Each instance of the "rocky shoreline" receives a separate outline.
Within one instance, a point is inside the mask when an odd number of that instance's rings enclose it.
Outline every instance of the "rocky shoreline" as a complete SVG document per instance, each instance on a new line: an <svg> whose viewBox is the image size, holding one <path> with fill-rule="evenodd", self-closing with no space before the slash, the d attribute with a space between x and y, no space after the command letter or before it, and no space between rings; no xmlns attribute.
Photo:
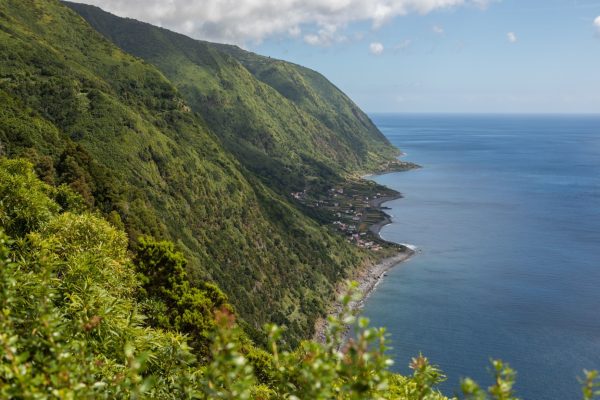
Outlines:
<svg viewBox="0 0 600 400"><path fill-rule="evenodd" d="M400 251L396 254L390 257L385 258L374 264L367 265L359 269L352 279L358 283L358 291L360 295L360 299L350 303L350 307L354 312L360 310L364 304L364 302L375 289L389 270L397 265L410 259L416 252L412 249L404 245L400 245ZM347 289L346 282L340 282L335 291L336 299L330 307L328 315L337 315L341 312L342 304L338 299L344 292ZM315 324L315 332L313 336L313 340L324 343L327 324L326 318L320 318ZM369 230L382 240L380 236L380 231L383 227L391 222L391 217L384 213L387 216L382 220L370 226ZM397 195L384 197L371 200L370 206L374 208L378 208L382 211L382 204L402 197L401 193Z"/></svg>
<svg viewBox="0 0 600 400"><path fill-rule="evenodd" d="M352 280L358 282L358 291L360 294L360 299L350 303L350 307L354 312L359 310L363 307L364 302L375 289L389 270L401 263L407 261L417 252L403 245L403 250L395 255L384 259L376 264L362 268ZM320 318L315 325L315 331L313 340L323 343L325 340L325 333L327 325L327 318ZM336 298L335 302L331 306L328 315L339 315L342 309L342 303ZM346 282L342 282L336 289L336 297L341 296L347 288Z"/></svg>

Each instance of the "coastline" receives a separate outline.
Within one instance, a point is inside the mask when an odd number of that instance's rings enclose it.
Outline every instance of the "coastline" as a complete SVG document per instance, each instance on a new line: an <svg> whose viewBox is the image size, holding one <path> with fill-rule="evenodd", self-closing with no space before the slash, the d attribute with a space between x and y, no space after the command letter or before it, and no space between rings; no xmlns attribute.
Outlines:
<svg viewBox="0 0 600 400"><path fill-rule="evenodd" d="M376 288L385 276L389 270L406 261L416 254L416 251L410 247L402 244L396 244L401 246L401 250L394 255L380 260L374 264L368 264L360 267L351 280L358 282L358 291L360 295L360 299L350 303L350 307L353 312L359 311L363 306L365 301ZM338 298L345 292L347 280L338 283L335 289L335 294L336 298L330 306L327 316L319 318L315 324L315 332L312 339L323 344L325 340L325 334L328 316L337 315L341 312L342 305ZM391 217L382 210L382 205L387 202L404 197L400 194L378 198L370 201L371 207L377 208L385 214L384 219L370 226L369 230L382 240L380 233L381 229L392 222Z"/></svg>
<svg viewBox="0 0 600 400"><path fill-rule="evenodd" d="M398 193L397 195L378 198L370 200L370 206L373 208L377 208L385 215L384 219L374 224L369 227L369 231L370 231L381 240L384 240L380 234L382 228L387 225L392 223L391 216L386 213L383 209L383 204L387 202L403 198L402 194Z"/></svg>
<svg viewBox="0 0 600 400"><path fill-rule="evenodd" d="M383 279L388 271L400 264L407 261L417 252L403 245L403 250L393 256L381 260L375 265L362 269L355 278L359 285L358 289L361 296L360 300L351 303L351 308L353 311L357 311L361 309L365 301ZM339 311L339 305L338 307L336 311Z"/></svg>

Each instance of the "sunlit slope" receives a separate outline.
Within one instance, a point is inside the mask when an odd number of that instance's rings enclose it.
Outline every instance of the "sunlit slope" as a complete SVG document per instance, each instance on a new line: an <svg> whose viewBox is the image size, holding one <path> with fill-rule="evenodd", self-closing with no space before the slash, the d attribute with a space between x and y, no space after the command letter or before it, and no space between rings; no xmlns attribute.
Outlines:
<svg viewBox="0 0 600 400"><path fill-rule="evenodd" d="M267 185L284 191L301 190L309 183L335 180L337 175L373 168L397 155L397 151L378 130L364 113L338 89L318 73L296 65L247 52L235 47L194 40L185 36L135 20L117 17L92 6L66 3L84 17L89 23L124 50L143 59L159 68L176 86L191 108L202 115L210 128L222 138L224 144L247 167L259 175Z"/></svg>
<svg viewBox="0 0 600 400"><path fill-rule="evenodd" d="M153 66L124 52L93 29L73 11L55 0L1 0L0 5L0 138L3 153L9 156L23 156L33 161L39 174L46 181L57 185L65 182L82 194L87 201L117 225L123 222L132 240L142 233L171 239L184 249L190 259L190 273L194 280L214 280L226 292L251 332L269 320L288 325L288 340L293 342L312 331L314 318L323 311L333 283L365 259L357 250L301 214L257 179L224 150L218 138L208 131L207 123L192 111L184 94ZM238 69L244 70L233 58L223 58ZM217 103L204 107L220 108Z"/></svg>

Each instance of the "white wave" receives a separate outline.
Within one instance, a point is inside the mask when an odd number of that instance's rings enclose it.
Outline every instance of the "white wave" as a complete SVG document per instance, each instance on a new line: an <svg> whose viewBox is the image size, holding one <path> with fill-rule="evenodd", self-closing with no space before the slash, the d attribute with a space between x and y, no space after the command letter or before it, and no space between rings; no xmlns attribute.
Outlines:
<svg viewBox="0 0 600 400"><path fill-rule="evenodd" d="M408 248L413 251L417 252L420 249L416 246L411 244L403 243L401 243L399 244Z"/></svg>

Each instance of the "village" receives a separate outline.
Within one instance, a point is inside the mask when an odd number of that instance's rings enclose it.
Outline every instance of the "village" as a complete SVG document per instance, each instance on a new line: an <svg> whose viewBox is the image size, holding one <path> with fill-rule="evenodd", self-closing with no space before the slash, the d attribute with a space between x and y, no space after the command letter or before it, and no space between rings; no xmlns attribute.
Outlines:
<svg viewBox="0 0 600 400"><path fill-rule="evenodd" d="M388 216L383 212L380 206L383 202L399 197L398 193L390 189L365 180L351 180L330 188L326 192L314 193L309 190L291 193L292 197L305 206L319 210L321 214L327 216L328 224L332 229L342 234L350 242L361 248L368 249L377 252L394 245L381 239L377 233L383 222L388 220Z"/></svg>

